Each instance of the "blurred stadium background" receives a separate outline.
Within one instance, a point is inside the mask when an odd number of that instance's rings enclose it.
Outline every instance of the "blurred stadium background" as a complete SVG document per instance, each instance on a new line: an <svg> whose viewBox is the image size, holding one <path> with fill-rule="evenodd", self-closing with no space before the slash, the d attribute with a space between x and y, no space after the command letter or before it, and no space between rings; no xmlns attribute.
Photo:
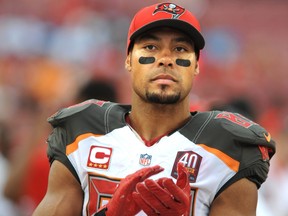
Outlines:
<svg viewBox="0 0 288 216"><path fill-rule="evenodd" d="M45 153L45 141L50 129L45 119L61 107L71 105L79 100L79 93L92 80L108 84L114 88L117 102L128 103L130 87L127 83L128 75L124 68L126 37L129 24L135 11L143 6L161 1L143 0L105 0L0 0L0 164L3 174L0 178L0 215L30 215L45 193L48 168ZM288 210L288 164L287 160L288 156L287 140L288 136L288 85L287 81L288 55L288 1L284 0L228 0L175 0L175 2L193 11L200 21L206 41L206 48L201 54L201 73L196 79L191 97L191 109L204 110L215 108L231 110L241 112L266 127L278 143L277 153L271 162L271 171L267 181L260 190L258 216L288 216Z"/></svg>

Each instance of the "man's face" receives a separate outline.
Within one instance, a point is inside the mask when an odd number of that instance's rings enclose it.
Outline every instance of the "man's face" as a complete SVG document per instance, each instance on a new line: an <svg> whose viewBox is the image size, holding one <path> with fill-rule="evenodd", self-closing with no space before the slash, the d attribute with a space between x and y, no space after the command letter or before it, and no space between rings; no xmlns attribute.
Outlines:
<svg viewBox="0 0 288 216"><path fill-rule="evenodd" d="M193 42L183 33L174 29L166 28L160 28L162 29L152 30L144 34L136 39L132 50L127 57L126 62L126 67L131 74L133 91L134 96L138 96L143 100L149 102L161 104L173 104L183 100L188 96L191 89L194 76L199 73L199 68L195 53Z"/></svg>

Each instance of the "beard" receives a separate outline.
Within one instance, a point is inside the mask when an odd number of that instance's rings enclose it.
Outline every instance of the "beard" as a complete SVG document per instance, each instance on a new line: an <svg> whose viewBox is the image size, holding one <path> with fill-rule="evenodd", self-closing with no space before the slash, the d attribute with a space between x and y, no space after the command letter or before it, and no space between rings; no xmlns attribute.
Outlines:
<svg viewBox="0 0 288 216"><path fill-rule="evenodd" d="M148 102L159 104L173 104L177 103L180 99L180 92L170 95L164 94L166 93L161 93L147 92L146 94L146 98Z"/></svg>

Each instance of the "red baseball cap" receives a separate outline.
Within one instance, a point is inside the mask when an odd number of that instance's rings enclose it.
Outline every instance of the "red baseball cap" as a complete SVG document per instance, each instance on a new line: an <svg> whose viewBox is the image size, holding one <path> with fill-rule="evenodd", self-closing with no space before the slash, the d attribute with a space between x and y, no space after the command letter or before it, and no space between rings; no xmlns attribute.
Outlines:
<svg viewBox="0 0 288 216"><path fill-rule="evenodd" d="M192 13L184 8L176 4L172 3L159 3L140 9L142 10L138 11L131 22L128 33L127 44L127 54L130 48L131 43L134 39L142 34L147 31L155 28L164 27L171 27L179 30L185 33L191 37L194 43L196 48L200 50L204 48L206 42L200 32L200 25L198 21Z"/></svg>

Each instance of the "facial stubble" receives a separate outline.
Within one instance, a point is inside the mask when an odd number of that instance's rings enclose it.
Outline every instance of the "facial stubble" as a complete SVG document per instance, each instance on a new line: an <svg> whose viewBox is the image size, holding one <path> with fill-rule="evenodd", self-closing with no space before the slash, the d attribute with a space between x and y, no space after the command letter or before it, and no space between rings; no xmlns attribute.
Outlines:
<svg viewBox="0 0 288 216"><path fill-rule="evenodd" d="M146 100L151 103L160 104L175 104L180 101L181 96L180 92L176 92L172 94L168 94L166 93L166 89L169 88L165 85L162 85L161 88L161 92L157 93L158 92L152 92L146 91Z"/></svg>

